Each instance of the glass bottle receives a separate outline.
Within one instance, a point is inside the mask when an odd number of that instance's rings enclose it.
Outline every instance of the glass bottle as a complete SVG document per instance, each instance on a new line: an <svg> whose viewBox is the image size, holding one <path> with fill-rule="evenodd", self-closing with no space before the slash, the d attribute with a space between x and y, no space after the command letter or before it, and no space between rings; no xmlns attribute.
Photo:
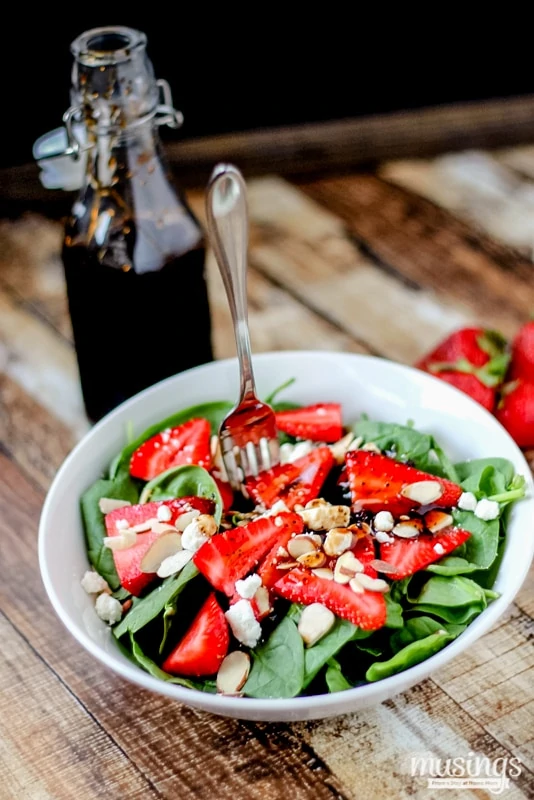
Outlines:
<svg viewBox="0 0 534 800"><path fill-rule="evenodd" d="M146 36L141 32L118 26L91 30L82 34L70 45L74 58L71 99L73 104L64 117L70 152L86 161L84 182L65 229L63 256L70 312L86 411L94 422L131 395L170 375L212 360L210 316L205 275L205 246L202 230L180 193L172 184L162 152L157 126L165 123L177 128L182 118L173 108L167 83L156 80L146 52Z"/></svg>

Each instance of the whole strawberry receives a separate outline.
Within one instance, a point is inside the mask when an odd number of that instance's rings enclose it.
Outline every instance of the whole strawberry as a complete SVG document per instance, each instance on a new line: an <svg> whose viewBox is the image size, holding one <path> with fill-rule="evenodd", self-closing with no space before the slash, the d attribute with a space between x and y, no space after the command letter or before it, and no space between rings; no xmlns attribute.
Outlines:
<svg viewBox="0 0 534 800"><path fill-rule="evenodd" d="M514 340L512 346L512 354L510 372L510 378L521 378L528 381L534 381L534 321L531 321L522 326Z"/></svg>
<svg viewBox="0 0 534 800"><path fill-rule="evenodd" d="M518 445L523 448L534 447L534 381L523 380L519 378L503 387L501 399L495 416L507 430Z"/></svg>
<svg viewBox="0 0 534 800"><path fill-rule="evenodd" d="M502 384L509 362L506 341L500 333L478 327L461 329L451 334L430 353L418 362L416 366L455 386L470 396L488 410L493 411L496 404L496 390Z"/></svg>

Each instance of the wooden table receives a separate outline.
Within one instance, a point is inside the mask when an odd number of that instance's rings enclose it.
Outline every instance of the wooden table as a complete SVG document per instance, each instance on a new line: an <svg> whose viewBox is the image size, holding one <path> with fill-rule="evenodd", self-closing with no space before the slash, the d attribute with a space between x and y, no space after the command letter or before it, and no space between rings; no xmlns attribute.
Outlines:
<svg viewBox="0 0 534 800"><path fill-rule="evenodd" d="M0 224L1 419L0 646L0 797L9 800L208 798L239 800L356 798L360 800L433 797L424 780L410 776L410 757L426 751L443 758L466 756L470 750L490 758L519 756L523 770L504 796L511 798L534 797L534 656L531 644L534 591L527 583L498 625L462 656L413 689L371 710L330 720L295 724L255 724L210 716L138 689L104 670L75 643L52 612L39 578L36 553L37 524L45 492L61 460L87 428L82 408L59 259L60 226L41 217L29 216ZM274 175L250 181L251 228L250 317L254 350L315 348L379 354L408 364L454 327L478 321L511 335L534 309L534 147L495 153L460 153L427 161L386 163L373 172L290 182ZM233 336L222 285L210 261L210 290L218 358L234 354ZM490 796L479 790L445 795L466 798ZM202 214L202 194L192 193L192 204Z"/></svg>

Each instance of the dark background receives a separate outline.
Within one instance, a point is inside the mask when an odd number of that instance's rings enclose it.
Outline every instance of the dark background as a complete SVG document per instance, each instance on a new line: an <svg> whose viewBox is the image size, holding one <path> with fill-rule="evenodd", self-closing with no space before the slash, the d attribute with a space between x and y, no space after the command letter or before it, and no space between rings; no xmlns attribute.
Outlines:
<svg viewBox="0 0 534 800"><path fill-rule="evenodd" d="M325 6L307 6L293 15L244 6L242 13L216 18L209 6L185 7L140 6L140 12L113 10L109 15L72 5L64 9L52 7L46 17L38 18L26 8L12 10L11 27L5 28L3 39L5 121L0 159L0 166L30 162L32 142L41 134L61 124L62 112L68 107L71 59L69 44L84 29L118 22L146 31L156 76L168 79L173 90L175 106L185 113L185 124L179 136L187 138L232 131L360 116L402 109L529 93L532 89L531 46L522 49L515 26L513 42L508 38L506 17L495 22L501 44L497 49L486 28L470 25L452 13L442 20L436 12L429 18L430 5L411 18L406 13L397 21L385 10L374 18L363 19L360 12L349 17L333 6L328 17L319 20L314 10Z"/></svg>

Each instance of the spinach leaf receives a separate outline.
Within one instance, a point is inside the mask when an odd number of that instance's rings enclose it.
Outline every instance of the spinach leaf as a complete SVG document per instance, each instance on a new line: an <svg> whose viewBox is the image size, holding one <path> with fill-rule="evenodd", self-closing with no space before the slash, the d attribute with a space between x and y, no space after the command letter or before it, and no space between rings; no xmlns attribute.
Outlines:
<svg viewBox="0 0 534 800"><path fill-rule="evenodd" d="M419 432L409 425L405 426L393 423L374 422L367 419L361 419L351 427L355 435L362 438L366 442L374 442L381 450L391 452L397 460L412 463L419 469L435 474L445 476L452 480L456 481L457 477L455 469L450 461L436 444L433 436Z"/></svg>
<svg viewBox="0 0 534 800"><path fill-rule="evenodd" d="M488 569L496 558L499 539L499 519L485 521L476 517L473 512L458 510L453 510L453 516L455 524L471 533L471 535L462 546L461 555L465 560L481 569Z"/></svg>
<svg viewBox="0 0 534 800"><path fill-rule="evenodd" d="M401 649L387 661L373 663L366 672L366 679L371 682L386 678L425 660L437 652L454 639L454 635L449 633L443 628L423 638L415 640Z"/></svg>
<svg viewBox="0 0 534 800"><path fill-rule="evenodd" d="M151 675L166 682L180 685L192 689L214 693L216 692L216 684L212 681L196 682L169 674L163 670L149 657L143 652L139 644L135 639L134 634L130 632L131 651L135 662Z"/></svg>
<svg viewBox="0 0 534 800"><path fill-rule="evenodd" d="M120 585L119 588L112 592L112 596L120 601L123 601L132 597L129 591L125 589Z"/></svg>
<svg viewBox="0 0 534 800"><path fill-rule="evenodd" d="M328 660L337 654L350 640L367 638L372 632L361 630L348 621L337 618L331 630L314 645L305 649L304 656L304 674L303 687L306 688L324 666Z"/></svg>
<svg viewBox="0 0 534 800"><path fill-rule="evenodd" d="M512 463L506 459L500 458L485 458L481 459L475 459L458 463L455 466L458 476L460 482L465 491L471 491L476 493L479 489L481 478L487 467L492 467L495 473L502 475L503 482L503 486L507 486L513 481L514 475L514 468Z"/></svg>
<svg viewBox="0 0 534 800"><path fill-rule="evenodd" d="M186 496L194 496L203 497L214 501L215 505L214 517L219 524L223 508L220 493L216 483L211 475L204 468L194 465L182 465L169 469L157 476L145 485L140 498L140 502L158 501Z"/></svg>
<svg viewBox="0 0 534 800"><path fill-rule="evenodd" d="M337 660L334 658L330 658L327 663L327 667L325 675L326 684L330 693L333 693L346 690L352 688L352 686L343 675L341 667Z"/></svg>
<svg viewBox="0 0 534 800"><path fill-rule="evenodd" d="M446 625L428 616L417 616L407 620L403 629L396 632L390 637L390 645L393 653L397 653L407 645L414 641L425 638L430 635L446 628L446 632L455 636L459 635L468 626L450 624Z"/></svg>
<svg viewBox="0 0 534 800"><path fill-rule="evenodd" d="M454 576L456 575L472 573L480 568L475 564L471 563L464 558L459 556L448 556L443 558L438 562L430 565L426 567L426 571L445 576Z"/></svg>
<svg viewBox="0 0 534 800"><path fill-rule="evenodd" d="M287 698L294 697L300 693L303 687L304 673L304 647L302 639L293 620L286 616L275 629L267 641L252 652L254 660L251 671L243 690L246 696L261 698Z"/></svg>
<svg viewBox="0 0 534 800"><path fill-rule="evenodd" d="M163 614L163 630L162 639L159 648L159 654L161 655L165 647L174 616L176 615L176 601L166 603Z"/></svg>
<svg viewBox="0 0 534 800"><path fill-rule="evenodd" d="M287 380L276 388L265 398L264 402L273 407L274 409L275 403L275 398L283 391L288 388L296 382L296 380L294 377ZM286 404L292 407L299 407L292 404ZM280 408L279 408L276 410L285 410ZM283 401L281 405L284 405ZM280 403L276 404L280 406Z"/></svg>
<svg viewBox="0 0 534 800"><path fill-rule="evenodd" d="M395 629L402 628L404 624L402 605L391 597L390 593L386 593L384 597L386 604L386 609L387 613L385 627Z"/></svg>
<svg viewBox="0 0 534 800"><path fill-rule="evenodd" d="M426 582L416 597L408 595L408 600L412 605L412 611L435 615L447 622L460 624L467 623L484 610L487 605L487 599L484 590L475 582L462 576L447 577L439 575L435 575Z"/></svg>
<svg viewBox="0 0 534 800"><path fill-rule="evenodd" d="M135 633L149 623L164 610L166 605L172 603L178 596L187 584L199 574L193 562L189 562L178 575L171 576L142 599L137 602L113 630L115 637L119 638L128 632Z"/></svg>
<svg viewBox="0 0 534 800"><path fill-rule="evenodd" d="M199 417L207 419L210 423L213 435L218 433L219 426L228 412L233 408L233 404L227 401L214 401L186 408L147 428L139 437L127 444L114 460L110 468L110 477L113 478L119 474L129 474L129 466L131 455L145 441L165 429L175 427L186 422L191 419Z"/></svg>
<svg viewBox="0 0 534 800"><path fill-rule="evenodd" d="M99 500L104 497L126 500L132 503L136 503L138 499L138 491L133 481L128 476L122 479L112 480L99 479L81 496L81 512L84 528L89 560L95 569L108 583L112 589L117 589L120 585L111 550L103 545L103 541L107 534L103 515L99 508Z"/></svg>

